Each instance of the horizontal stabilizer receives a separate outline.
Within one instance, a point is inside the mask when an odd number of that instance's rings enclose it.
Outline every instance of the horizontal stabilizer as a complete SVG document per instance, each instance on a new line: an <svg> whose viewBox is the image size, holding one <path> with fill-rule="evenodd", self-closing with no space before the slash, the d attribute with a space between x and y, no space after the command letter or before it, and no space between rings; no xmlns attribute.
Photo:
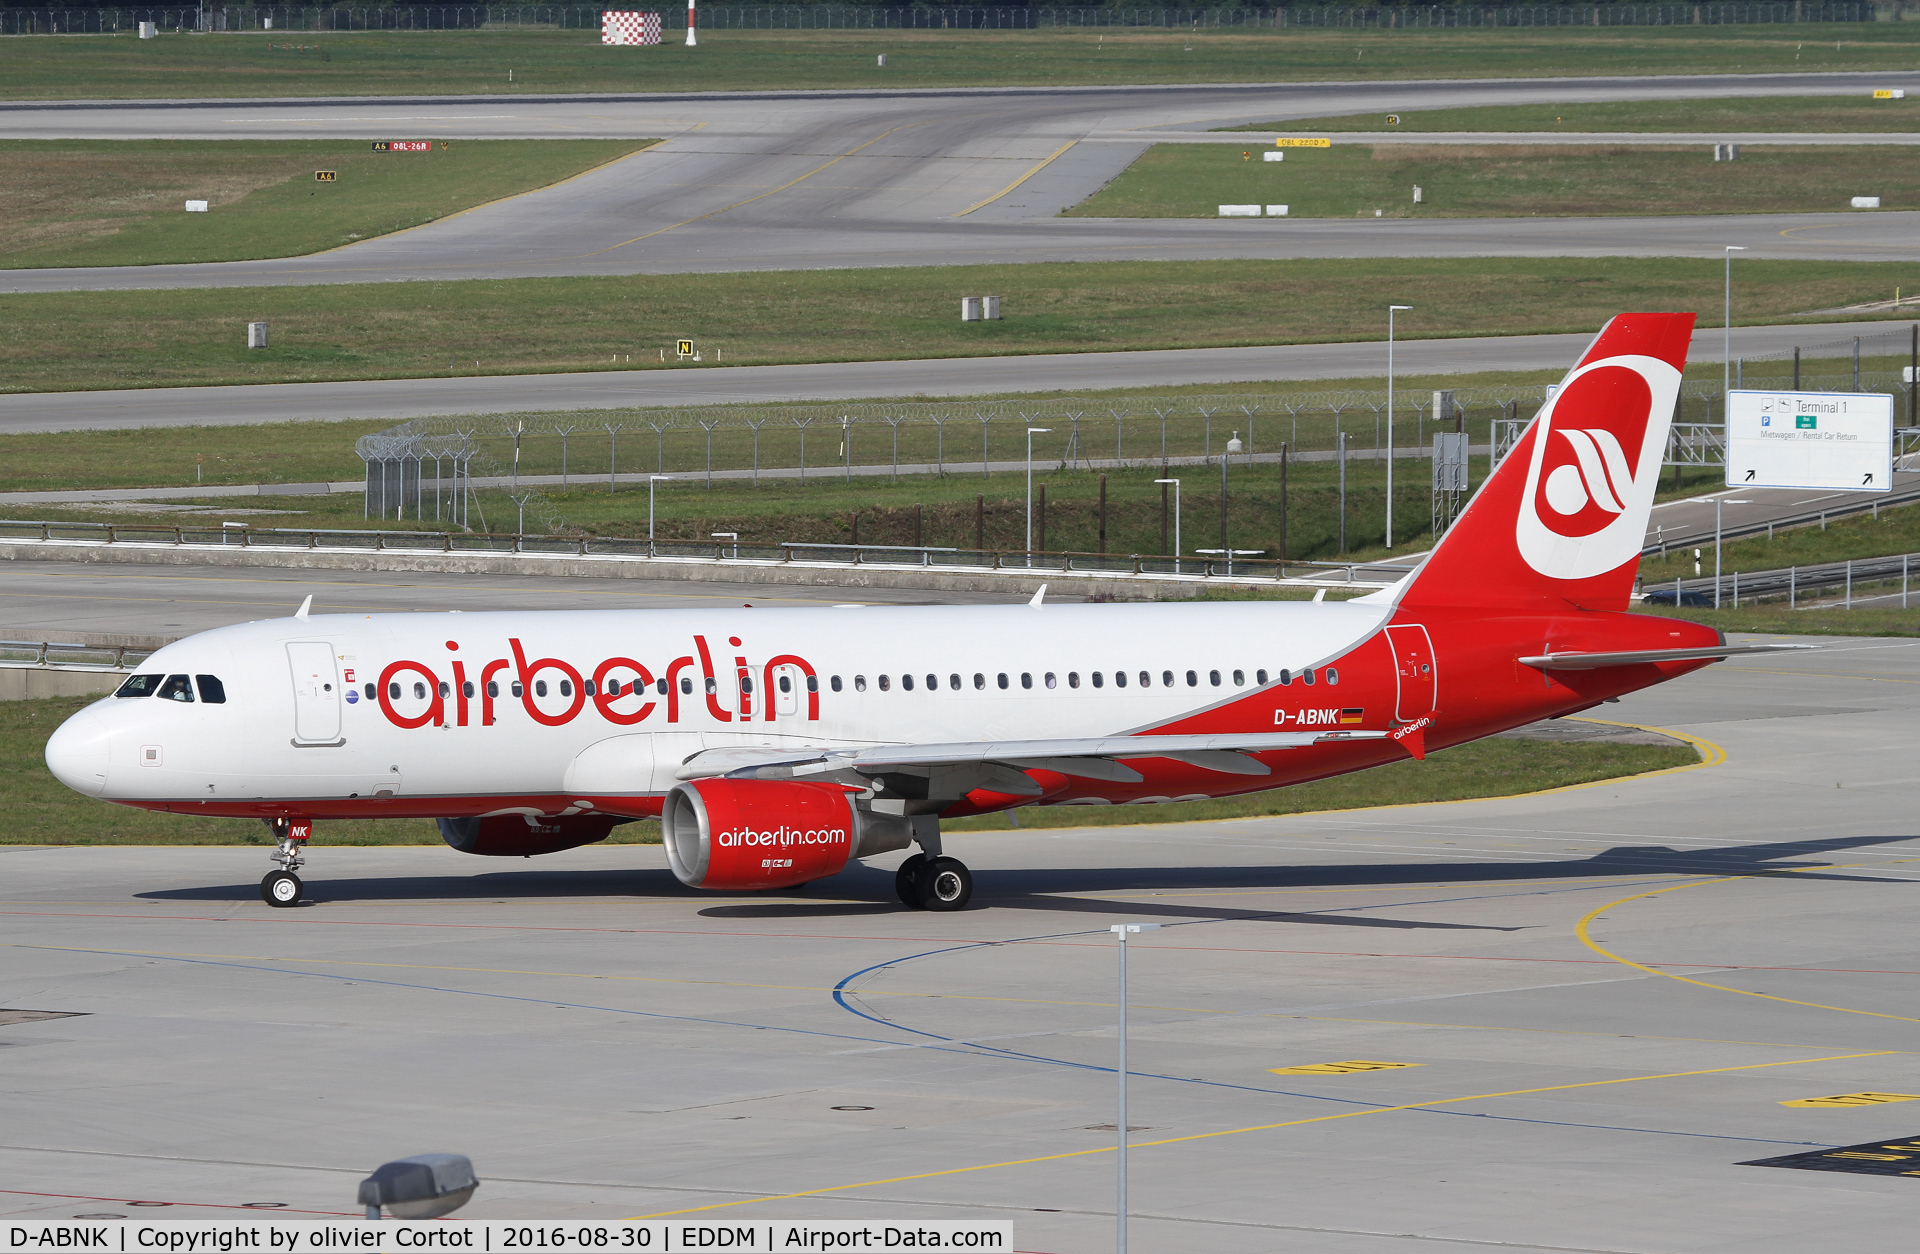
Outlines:
<svg viewBox="0 0 1920 1254"><path fill-rule="evenodd" d="M1720 660L1728 657L1751 654L1816 649L1821 646L1805 645L1734 645L1611 652L1564 652L1519 658L1522 664L1545 670L1593 670L1611 667L1666 662L1701 660Z"/></svg>
<svg viewBox="0 0 1920 1254"><path fill-rule="evenodd" d="M953 766L980 763L1035 764L1045 760L1047 768L1071 775L1069 759L1087 759L1087 778L1112 778L1113 772L1101 763L1172 755L1190 760L1201 754L1240 754L1308 747L1318 743L1384 738L1385 731L1328 731L1121 736L1086 738L875 746L863 748L793 748L732 747L709 750L690 758L676 773L681 780L750 773L767 768L788 767L800 776L847 768L869 775L897 768ZM1247 774L1256 763L1201 759L1193 764Z"/></svg>

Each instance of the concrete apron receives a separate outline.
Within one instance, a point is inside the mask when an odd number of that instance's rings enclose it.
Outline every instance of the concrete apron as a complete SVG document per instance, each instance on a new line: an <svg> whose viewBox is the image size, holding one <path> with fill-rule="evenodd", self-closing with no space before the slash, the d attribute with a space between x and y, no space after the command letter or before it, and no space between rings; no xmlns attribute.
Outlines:
<svg viewBox="0 0 1920 1254"><path fill-rule="evenodd" d="M1188 597L1204 589L1251 589L1281 587L1373 590L1387 585L1364 582L1207 578L1106 572L961 570L896 566L785 563L531 553L448 553L395 551L341 551L197 545L0 540L0 560L82 562L387 572L510 574L625 579L675 579L699 582L1030 594L1046 583L1055 595L1105 595L1131 598Z"/></svg>

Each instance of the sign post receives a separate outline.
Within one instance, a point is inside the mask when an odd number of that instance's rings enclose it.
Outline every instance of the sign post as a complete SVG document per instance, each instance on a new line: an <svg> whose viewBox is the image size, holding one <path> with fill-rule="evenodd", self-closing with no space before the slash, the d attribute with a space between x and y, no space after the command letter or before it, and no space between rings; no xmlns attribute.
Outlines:
<svg viewBox="0 0 1920 1254"><path fill-rule="evenodd" d="M1737 390L1727 393L1726 483L1730 487L1824 488L1851 491L1884 492L1892 489L1893 397L1889 394Z"/></svg>

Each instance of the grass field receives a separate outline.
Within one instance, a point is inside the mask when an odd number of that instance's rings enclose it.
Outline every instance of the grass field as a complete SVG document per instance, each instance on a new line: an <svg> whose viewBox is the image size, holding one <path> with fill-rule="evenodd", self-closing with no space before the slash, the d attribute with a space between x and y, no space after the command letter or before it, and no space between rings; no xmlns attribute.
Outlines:
<svg viewBox="0 0 1920 1254"><path fill-rule="evenodd" d="M507 30L365 33L300 32L192 34L39 37L11 40L0 99L517 94L591 92L1295 81L1910 69L1920 31L1908 24L1882 23L1833 26L1576 27L1426 31L1251 30L821 31L704 29L698 50L685 50L677 33L661 48L603 48L595 30ZM876 53L888 54L888 67L876 67Z"/></svg>
<svg viewBox="0 0 1920 1254"><path fill-rule="evenodd" d="M1123 808L1068 807L1022 811L1021 824L1027 827L1187 821L1505 795L1666 769L1698 761L1692 748L1495 739L1439 752L1424 762L1408 762L1274 792L1220 801ZM256 821L150 813L83 797L65 788L44 768L43 747L51 731L89 699L62 698L0 702L0 799L9 819L0 829L0 845L241 845L272 846L264 825ZM314 846L441 844L435 826L428 820L325 822L317 825ZM609 843L659 843L659 824L647 821L617 827ZM1007 827L1005 817L989 816L946 825L956 831Z"/></svg>
<svg viewBox="0 0 1920 1254"><path fill-rule="evenodd" d="M1905 637L1920 636L1920 611L1891 608L1788 610L1784 605L1715 610L1689 607L1676 611L1669 607L1635 605L1634 612L1698 622L1728 632L1783 635L1811 635ZM1774 661L1780 667L1792 669L1792 659L1790 655Z"/></svg>
<svg viewBox="0 0 1920 1254"><path fill-rule="evenodd" d="M1867 515L1831 520L1825 528L1816 525L1780 531L1771 539L1761 536L1725 542L1722 548L1722 572L1765 570L1920 551L1920 505L1881 510L1878 518ZM1669 583L1676 577L1693 577L1692 546L1661 557L1642 559L1641 573L1648 584ZM1703 548L1704 569L1711 574L1712 548Z"/></svg>
<svg viewBox="0 0 1920 1254"><path fill-rule="evenodd" d="M1478 258L1072 263L754 273L0 295L0 390L39 391L648 368L698 369L729 365L1345 341L1378 337L1387 300L1416 306L1399 324L1410 337L1590 331L1622 309L1695 309L1712 325L1723 278L1718 260ZM1920 289L1920 265L1751 260L1737 268L1736 321L1757 324ZM955 315L958 296L982 290L1003 296L1004 321L962 324ZM697 367L663 364L680 336L697 339L709 364ZM244 324L257 319L272 323L272 348L247 351Z"/></svg>
<svg viewBox="0 0 1920 1254"><path fill-rule="evenodd" d="M1112 218L1217 217L1219 204L1287 203L1290 217L1419 217L1625 216L1846 211L1851 195L1879 195L1886 210L1920 207L1920 166L1911 149L1869 145L1841 147L1746 147L1739 162L1714 162L1707 147L1418 144L1408 143L1290 150L1281 164L1264 162L1263 148L1192 144L1156 144L1102 190L1067 211L1067 216ZM1273 230L1273 226L1248 222L1246 230ZM1423 188L1423 203L1412 203L1414 187Z"/></svg>
<svg viewBox="0 0 1920 1254"><path fill-rule="evenodd" d="M1354 114L1223 127L1220 131L1284 131L1289 134L1396 131L1413 132L1476 132L1553 131L1568 132L1886 133L1920 131L1920 97L1904 100L1874 100L1864 88L1854 96L1794 96L1469 107L1392 113Z"/></svg>
<svg viewBox="0 0 1920 1254"><path fill-rule="evenodd" d="M549 185L648 146L653 140L464 141L422 153L375 152L365 141L50 141L0 140L0 210L10 228L0 239L0 268L213 262L304 255L432 221L485 202ZM206 214L184 213L187 198L211 202ZM334 171L334 181L316 181L318 170Z"/></svg>

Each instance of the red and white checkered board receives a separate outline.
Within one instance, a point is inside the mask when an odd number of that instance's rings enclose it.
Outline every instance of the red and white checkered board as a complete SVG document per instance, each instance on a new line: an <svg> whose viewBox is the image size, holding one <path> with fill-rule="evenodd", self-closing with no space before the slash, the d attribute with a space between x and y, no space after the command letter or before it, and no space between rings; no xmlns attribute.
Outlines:
<svg viewBox="0 0 1920 1254"><path fill-rule="evenodd" d="M603 13L602 34L602 45L658 45L662 43L662 18L659 12L621 12L607 11Z"/></svg>

